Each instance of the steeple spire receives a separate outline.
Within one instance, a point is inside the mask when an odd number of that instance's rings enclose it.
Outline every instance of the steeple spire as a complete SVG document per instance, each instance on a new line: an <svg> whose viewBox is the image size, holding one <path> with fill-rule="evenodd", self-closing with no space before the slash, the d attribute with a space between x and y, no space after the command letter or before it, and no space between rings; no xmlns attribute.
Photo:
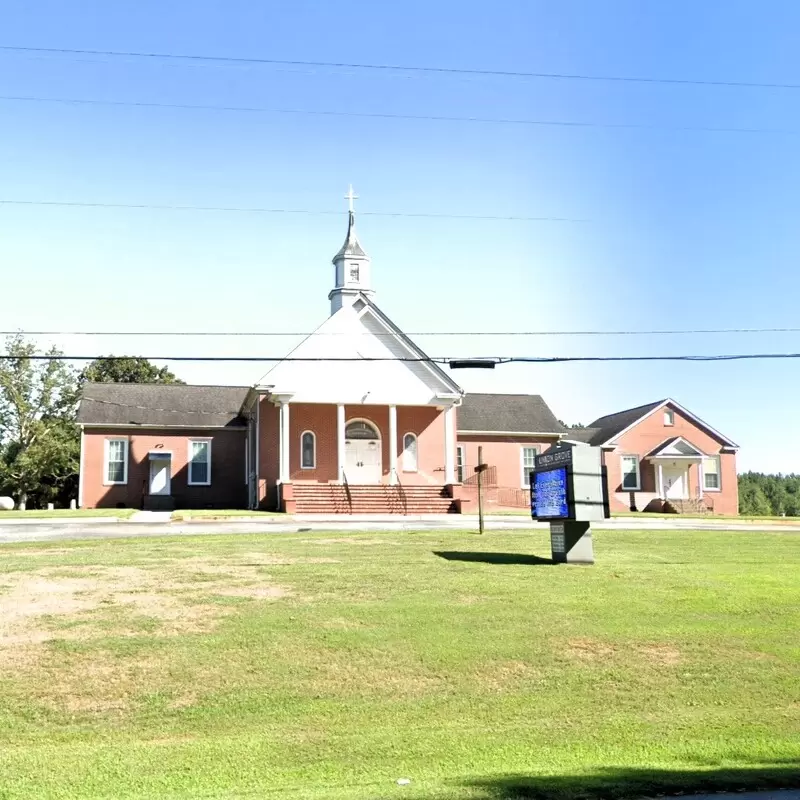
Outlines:
<svg viewBox="0 0 800 800"><path fill-rule="evenodd" d="M335 287L328 296L331 301L331 314L335 313L344 305L353 303L359 293L369 298L374 294L370 284L370 259L359 242L355 228L355 216L354 201L358 198L351 184L345 198L348 202L348 227L344 243L332 260L335 267Z"/></svg>

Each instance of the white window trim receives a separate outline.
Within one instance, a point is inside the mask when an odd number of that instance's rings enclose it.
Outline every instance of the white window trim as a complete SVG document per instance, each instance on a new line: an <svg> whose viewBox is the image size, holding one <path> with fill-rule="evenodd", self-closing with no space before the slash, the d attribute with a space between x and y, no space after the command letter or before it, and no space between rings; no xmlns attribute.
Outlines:
<svg viewBox="0 0 800 800"><path fill-rule="evenodd" d="M188 455L187 462L188 476L187 485L192 486L210 486L212 479L211 469L212 465L212 438L193 438L188 440ZM193 443L208 443L207 477L207 481L196 481L192 480L192 467Z"/></svg>
<svg viewBox="0 0 800 800"><path fill-rule="evenodd" d="M703 492L722 492L721 458L720 455L713 455L711 456L704 456L703 461ZM717 478L718 486L714 488L707 487L705 484L706 478L705 461L709 460L716 460L717 464Z"/></svg>
<svg viewBox="0 0 800 800"><path fill-rule="evenodd" d="M522 445L520 448L520 466L521 488L524 489L529 489L530 485L526 480L528 472L534 468L532 467L525 467L525 449L531 449L535 451L535 456L539 456L540 449L538 446L532 445Z"/></svg>
<svg viewBox="0 0 800 800"><path fill-rule="evenodd" d="M112 437L104 439L103 482L104 486L117 485L126 485L128 481L129 451L129 439L121 437ZM109 456L110 442L123 442L124 446L123 475L123 480L119 481L112 481L108 480L109 464L110 466Z"/></svg>
<svg viewBox="0 0 800 800"><path fill-rule="evenodd" d="M638 454L622 454L620 457L620 461L621 491L625 492L630 491L641 491L641 469L640 458ZM629 486L625 486L624 482L626 474L623 465L625 459L634 459L636 467L636 485L633 487Z"/></svg>
<svg viewBox="0 0 800 800"><path fill-rule="evenodd" d="M413 432L410 431L403 434L402 443L403 443L402 460L402 472L413 473L418 472L419 466L419 449L418 436ZM408 465L408 450L406 444L406 438L410 436L413 437L415 448L415 454L413 467Z"/></svg>
<svg viewBox="0 0 800 800"><path fill-rule="evenodd" d="M665 408L663 412L664 418L664 425L667 427L674 427L675 421L675 413L673 409L669 408ZM671 421L667 421L668 415Z"/></svg>
<svg viewBox="0 0 800 800"><path fill-rule="evenodd" d="M466 476L466 447L462 444L458 444L456 448L457 452L456 464L455 465L456 477L462 484ZM459 453L461 457L459 466ZM460 473L460 479L459 476L459 471Z"/></svg>
<svg viewBox="0 0 800 800"><path fill-rule="evenodd" d="M316 434L310 430L306 430L301 433L300 440L300 463L301 469L311 470L316 469L316 463L317 465L316 456L317 447L316 440ZM305 436L311 434L313 444L312 455L312 466L307 466L303 464L303 458L304 454L303 449L303 441Z"/></svg>

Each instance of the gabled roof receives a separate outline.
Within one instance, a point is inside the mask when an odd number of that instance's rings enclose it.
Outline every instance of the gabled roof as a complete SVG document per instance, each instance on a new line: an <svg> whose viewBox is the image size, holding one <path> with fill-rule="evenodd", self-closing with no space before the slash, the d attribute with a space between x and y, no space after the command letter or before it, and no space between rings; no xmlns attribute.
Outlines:
<svg viewBox="0 0 800 800"><path fill-rule="evenodd" d="M476 394L466 394L458 411L457 425L459 432L512 433L564 434L565 430L540 395L494 394Z"/></svg>
<svg viewBox="0 0 800 800"><path fill-rule="evenodd" d="M439 364L434 362L373 302L364 293L358 293L353 304L345 305L333 314L262 377L256 387L276 395L290 395L297 402L347 403L436 405L438 399L452 401L460 399L464 391Z"/></svg>
<svg viewBox="0 0 800 800"><path fill-rule="evenodd" d="M701 457L705 455L702 450L681 436L673 436L662 442L645 456L648 458L668 458L672 457L677 458L694 458Z"/></svg>
<svg viewBox="0 0 800 800"><path fill-rule="evenodd" d="M77 418L78 423L88 425L172 427L243 427L247 423L239 413L248 391L248 387L213 386L169 384L95 383L86 383L83 387Z"/></svg>
<svg viewBox="0 0 800 800"><path fill-rule="evenodd" d="M720 441L725 446L736 450L739 446L672 399L667 398L662 400L605 416L594 421L589 427L598 430L590 443L596 446L600 446L610 444L628 430L655 411L668 405L675 409L688 419Z"/></svg>

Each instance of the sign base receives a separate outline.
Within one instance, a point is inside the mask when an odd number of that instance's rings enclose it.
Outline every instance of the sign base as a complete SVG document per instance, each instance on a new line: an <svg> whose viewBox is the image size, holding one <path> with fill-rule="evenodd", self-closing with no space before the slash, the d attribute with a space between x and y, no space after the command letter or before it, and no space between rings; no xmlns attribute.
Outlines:
<svg viewBox="0 0 800 800"><path fill-rule="evenodd" d="M551 555L554 563L594 564L593 547L590 522L560 521L550 523Z"/></svg>

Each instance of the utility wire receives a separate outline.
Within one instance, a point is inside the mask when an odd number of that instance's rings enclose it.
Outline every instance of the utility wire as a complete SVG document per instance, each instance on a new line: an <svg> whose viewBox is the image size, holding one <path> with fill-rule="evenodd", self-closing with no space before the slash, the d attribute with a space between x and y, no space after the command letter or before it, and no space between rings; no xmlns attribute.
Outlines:
<svg viewBox="0 0 800 800"><path fill-rule="evenodd" d="M668 78L551 72L540 72L391 64L317 61L168 53L137 51L127 51L0 45L0 51L133 58L161 60L205 61L211 63L226 63L358 69L386 72L395 71L447 75L478 75L505 78L521 78L620 83L706 86L714 87L796 90L800 88L800 83Z"/></svg>
<svg viewBox="0 0 800 800"><path fill-rule="evenodd" d="M405 336L489 337L582 336L636 336L669 335L748 334L777 333L800 333L800 327L776 327L772 328L669 329L636 330L500 331L431 331L403 332ZM174 337L286 337L353 336L352 332L335 331L331 332L273 331L141 331L68 331L46 330L16 330L14 331L0 331L0 336L15 336L21 334L31 336L94 336L127 337L133 336ZM358 334L379 337L396 338L400 334L392 333L372 333L365 331Z"/></svg>
<svg viewBox="0 0 800 800"><path fill-rule="evenodd" d="M148 204L66 201L22 200L18 199L0 199L0 205L99 208L209 212L222 212L276 214L302 214L320 216L342 216L342 211L252 207L204 206L160 204ZM520 216L452 214L401 212L390 212L358 211L360 216L403 218L459 219L468 220L517 221L534 222L585 222L586 220L573 218Z"/></svg>
<svg viewBox="0 0 800 800"><path fill-rule="evenodd" d="M491 117L432 115L368 112L273 108L253 106L236 106L205 104L194 104L50 97L15 95L0 95L0 101L42 103L84 106L129 107L155 109L232 112L256 114L301 115L334 117L468 123L591 129L659 131L717 133L786 135L793 136L800 135L800 130L790 129L711 126L680 126L631 123L604 123L580 121Z"/></svg>
<svg viewBox="0 0 800 800"><path fill-rule="evenodd" d="M800 353L756 353L752 354L687 355L629 356L488 356L462 358L446 357L344 357L244 356L176 356L154 355L138 357L154 361L197 362L303 362L310 363L385 362L446 364L456 361L464 364L493 362L497 364L516 363L639 362L699 362L778 359L800 359ZM73 355L38 354L21 356L0 353L0 360L11 361L51 361L55 360L70 361L90 361L98 359L109 361L126 361L130 356Z"/></svg>

